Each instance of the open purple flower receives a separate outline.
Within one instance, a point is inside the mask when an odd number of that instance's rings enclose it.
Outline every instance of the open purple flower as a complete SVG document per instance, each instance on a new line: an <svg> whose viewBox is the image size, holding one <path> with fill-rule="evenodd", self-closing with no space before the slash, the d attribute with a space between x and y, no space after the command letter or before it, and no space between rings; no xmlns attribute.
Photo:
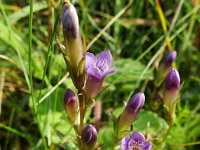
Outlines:
<svg viewBox="0 0 200 150"><path fill-rule="evenodd" d="M129 137L124 137L121 142L121 147L120 145L121 150L151 150L152 146L151 142L149 142L145 141L145 138L143 134L139 132L135 132L131 134L129 139Z"/></svg>
<svg viewBox="0 0 200 150"><path fill-rule="evenodd" d="M87 79L85 88L85 92L88 98L91 99L95 98L99 93L101 90L102 85L104 80L107 75L112 73L116 70L115 69L114 67L111 67L112 61L112 56L109 50L104 50L106 51L101 52L98 57L95 57L94 54L93 54L89 52L86 53L86 69Z"/></svg>

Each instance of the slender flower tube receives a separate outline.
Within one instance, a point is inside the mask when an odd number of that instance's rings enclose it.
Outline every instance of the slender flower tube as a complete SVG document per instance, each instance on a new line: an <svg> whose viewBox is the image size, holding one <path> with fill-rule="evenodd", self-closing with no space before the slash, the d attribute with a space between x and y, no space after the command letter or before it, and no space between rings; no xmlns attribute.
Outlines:
<svg viewBox="0 0 200 150"><path fill-rule="evenodd" d="M177 100L180 84L180 79L178 71L174 69L171 69L168 74L165 81L165 87L163 99L164 101L164 105L167 109L169 113L172 117L175 115L175 108Z"/></svg>
<svg viewBox="0 0 200 150"><path fill-rule="evenodd" d="M83 130L81 138L82 137L83 144L84 142L84 146L86 149L90 149L91 150L95 148L95 146L97 139L98 135L96 130L93 125L89 124L90 125L87 125Z"/></svg>
<svg viewBox="0 0 200 150"><path fill-rule="evenodd" d="M61 20L63 28L64 39L65 43L65 50L66 48L65 55L69 57L69 62L71 66L74 73L77 74L79 64L83 57L83 52L84 54L82 42L79 29L79 23L78 16L76 10L72 4L66 2L63 7L62 10L61 16Z"/></svg>
<svg viewBox="0 0 200 150"><path fill-rule="evenodd" d="M86 69L87 78L85 88L85 92L88 99L93 99L98 95L101 90L102 86L104 80L107 75L113 73L115 70L115 68L111 67L112 61L112 56L109 50L104 50L106 51L101 52L98 57L95 57L94 54L93 54L89 52L86 53L86 66L85 71Z"/></svg>
<svg viewBox="0 0 200 150"><path fill-rule="evenodd" d="M67 89L64 96L64 108L67 115L72 123L75 124L76 119L78 114L78 97L69 89Z"/></svg>
<svg viewBox="0 0 200 150"><path fill-rule="evenodd" d="M137 93L133 96L132 97L129 101L120 117L119 116L118 125L118 132L130 129L130 127L133 122L136 118L139 111L140 111L144 104L145 100L145 95L143 93L139 92Z"/></svg>
<svg viewBox="0 0 200 150"><path fill-rule="evenodd" d="M120 149L123 150L151 150L152 146L152 143L150 142L145 141L145 138L143 134L139 132L135 132L131 134L130 137L124 137L121 141Z"/></svg>

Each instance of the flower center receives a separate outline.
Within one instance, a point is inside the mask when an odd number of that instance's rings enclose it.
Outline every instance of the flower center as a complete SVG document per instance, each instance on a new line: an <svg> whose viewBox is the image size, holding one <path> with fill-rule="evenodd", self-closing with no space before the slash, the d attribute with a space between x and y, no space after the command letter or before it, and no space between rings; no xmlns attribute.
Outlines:
<svg viewBox="0 0 200 150"><path fill-rule="evenodd" d="M106 71L108 69L107 60L105 59L101 61L98 61L96 65L102 73Z"/></svg>
<svg viewBox="0 0 200 150"><path fill-rule="evenodd" d="M132 140L129 146L129 150L142 150L142 143L134 141L135 140Z"/></svg>

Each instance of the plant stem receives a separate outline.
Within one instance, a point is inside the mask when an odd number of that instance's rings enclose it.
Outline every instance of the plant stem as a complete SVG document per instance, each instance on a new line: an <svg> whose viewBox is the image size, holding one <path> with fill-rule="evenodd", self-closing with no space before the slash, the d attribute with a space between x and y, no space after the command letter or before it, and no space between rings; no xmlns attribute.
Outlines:
<svg viewBox="0 0 200 150"><path fill-rule="evenodd" d="M79 134L81 137L83 129L84 125L84 118L86 109L84 103L85 95L84 97L83 91L79 91L78 94L79 99L79 103L80 117L80 130ZM80 141L79 145L80 143L79 149L81 150L82 148L82 144Z"/></svg>
<svg viewBox="0 0 200 150"><path fill-rule="evenodd" d="M79 150L81 150L81 142L79 133L78 129L76 125L73 125L74 130L78 141L78 144Z"/></svg>
<svg viewBox="0 0 200 150"><path fill-rule="evenodd" d="M161 146L163 142L165 142L169 134L172 127L172 122L171 118L168 122L169 126L169 128L168 128L166 133L164 137L161 142Z"/></svg>
<svg viewBox="0 0 200 150"><path fill-rule="evenodd" d="M118 134L117 129L114 134L114 139L113 143L112 150L115 150L115 145L117 144L118 138Z"/></svg>
<svg viewBox="0 0 200 150"><path fill-rule="evenodd" d="M83 126L84 122L83 124L84 120L84 104L83 97L82 93L80 93L78 94L79 98L79 102L80 116L80 135L81 135L83 128Z"/></svg>

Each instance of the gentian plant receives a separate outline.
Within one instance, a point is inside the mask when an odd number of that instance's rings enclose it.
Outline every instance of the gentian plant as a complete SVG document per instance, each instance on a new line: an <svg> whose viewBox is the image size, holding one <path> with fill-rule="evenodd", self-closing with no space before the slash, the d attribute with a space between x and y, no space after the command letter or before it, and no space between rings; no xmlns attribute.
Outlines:
<svg viewBox="0 0 200 150"><path fill-rule="evenodd" d="M92 108L96 98L105 88L104 83L106 77L118 70L112 66L112 53L108 50L101 51L97 58L92 52L87 52L84 48L85 43L83 43L80 33L78 16L75 7L69 2L65 2L61 14L61 21L63 29L65 49L62 52L70 74L73 83L77 90L77 92L73 92L71 89L67 89L64 95L64 109L69 120L74 129L77 139L77 147L81 150L91 150L101 148L103 144L99 145L98 142L98 134L96 129L92 122L87 123L85 119L85 114L88 108ZM134 122L136 121L140 111L143 107L145 103L145 96L143 92L138 92L131 97L121 113L118 117L113 115L114 131L113 136L113 143L112 148L114 149L118 146L120 146L121 150L151 150L152 144L142 133L135 131L134 133L131 127L134 129ZM163 96L163 102L167 112L167 117L171 126L175 115L175 111L180 83L180 79L178 71L171 68L176 58L176 50L168 53L160 67L159 76L159 84L155 85L157 89L165 78L165 86ZM169 132L167 131L166 138Z"/></svg>

